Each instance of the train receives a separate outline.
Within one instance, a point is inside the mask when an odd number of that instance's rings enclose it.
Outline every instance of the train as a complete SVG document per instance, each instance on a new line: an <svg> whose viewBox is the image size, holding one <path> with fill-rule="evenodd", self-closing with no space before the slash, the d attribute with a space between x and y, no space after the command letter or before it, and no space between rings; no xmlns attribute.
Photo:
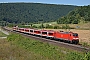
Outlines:
<svg viewBox="0 0 90 60"><path fill-rule="evenodd" d="M27 28L22 28L15 26L14 28L13 26L13 31L14 31L27 34L36 36L50 39L60 41L66 41L74 44L78 44L79 42L79 38L78 33L69 32L59 31L49 30L41 29Z"/></svg>

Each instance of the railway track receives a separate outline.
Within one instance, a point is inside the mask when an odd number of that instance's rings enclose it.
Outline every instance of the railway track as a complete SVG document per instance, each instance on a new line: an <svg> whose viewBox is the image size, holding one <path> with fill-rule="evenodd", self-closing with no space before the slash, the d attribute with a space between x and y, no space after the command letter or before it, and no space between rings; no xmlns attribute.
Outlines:
<svg viewBox="0 0 90 60"><path fill-rule="evenodd" d="M57 41L44 38L40 37L32 36L34 35L25 34L13 31L10 29L4 27L3 29L9 31L9 32L18 33L26 37L31 38L36 40L40 40L40 41L49 43L50 44L56 45L56 46L68 48L74 50L84 52L88 53L86 52L90 52L90 47L87 47L86 45L86 47L79 44L79 45L72 44L61 42Z"/></svg>

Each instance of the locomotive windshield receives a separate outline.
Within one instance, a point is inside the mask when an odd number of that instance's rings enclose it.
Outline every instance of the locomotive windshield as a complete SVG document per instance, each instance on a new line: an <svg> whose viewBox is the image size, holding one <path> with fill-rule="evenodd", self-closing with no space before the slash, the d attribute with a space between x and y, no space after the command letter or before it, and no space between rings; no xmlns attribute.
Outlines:
<svg viewBox="0 0 90 60"><path fill-rule="evenodd" d="M77 33L73 33L73 36L77 37L79 35Z"/></svg>

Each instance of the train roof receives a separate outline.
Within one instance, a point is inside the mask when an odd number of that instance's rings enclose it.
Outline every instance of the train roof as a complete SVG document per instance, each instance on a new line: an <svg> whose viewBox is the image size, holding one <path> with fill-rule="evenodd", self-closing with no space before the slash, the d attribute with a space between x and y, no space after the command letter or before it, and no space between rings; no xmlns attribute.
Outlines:
<svg viewBox="0 0 90 60"><path fill-rule="evenodd" d="M18 28L21 29L26 29L24 28Z"/></svg>
<svg viewBox="0 0 90 60"><path fill-rule="evenodd" d="M46 30L34 29L30 29L33 30L37 31L48 32L54 32L56 31L50 30Z"/></svg>
<svg viewBox="0 0 90 60"><path fill-rule="evenodd" d="M61 31L59 33L67 34L72 33L74 32L69 31L71 32L67 32Z"/></svg>

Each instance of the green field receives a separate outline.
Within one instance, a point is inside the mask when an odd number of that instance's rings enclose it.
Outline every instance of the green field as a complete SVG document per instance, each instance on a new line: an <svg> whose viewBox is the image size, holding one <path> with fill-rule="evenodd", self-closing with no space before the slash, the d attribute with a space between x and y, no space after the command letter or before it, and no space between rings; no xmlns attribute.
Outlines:
<svg viewBox="0 0 90 60"><path fill-rule="evenodd" d="M90 22L88 22L86 23L82 22L78 24L66 24L70 27L76 29L89 30L90 30L90 25L89 27L90 23ZM57 22L50 22L46 23L43 23L44 26L48 25L46 24L53 26L57 26L61 27L67 25L65 24L57 24ZM32 24L36 26L37 26L37 27L41 25L42 23L38 24Z"/></svg>
<svg viewBox="0 0 90 60"><path fill-rule="evenodd" d="M7 42L12 42L12 44L14 44L21 48L22 48L30 52L31 52L36 55L37 58L32 58L35 60L89 60L90 58L90 52L87 53L87 54L83 52L82 54L82 52L78 52L73 50L71 50L67 48L55 46L47 43L45 43L35 40L27 38L18 34L13 34L9 35L7 39L9 41ZM40 57L37 57L38 56Z"/></svg>
<svg viewBox="0 0 90 60"><path fill-rule="evenodd" d="M53 25L56 25L58 23L56 22L50 22L46 23L43 23L44 25L48 24L51 25L49 24ZM40 24L34 24L32 25L40 26L42 23L38 23Z"/></svg>

